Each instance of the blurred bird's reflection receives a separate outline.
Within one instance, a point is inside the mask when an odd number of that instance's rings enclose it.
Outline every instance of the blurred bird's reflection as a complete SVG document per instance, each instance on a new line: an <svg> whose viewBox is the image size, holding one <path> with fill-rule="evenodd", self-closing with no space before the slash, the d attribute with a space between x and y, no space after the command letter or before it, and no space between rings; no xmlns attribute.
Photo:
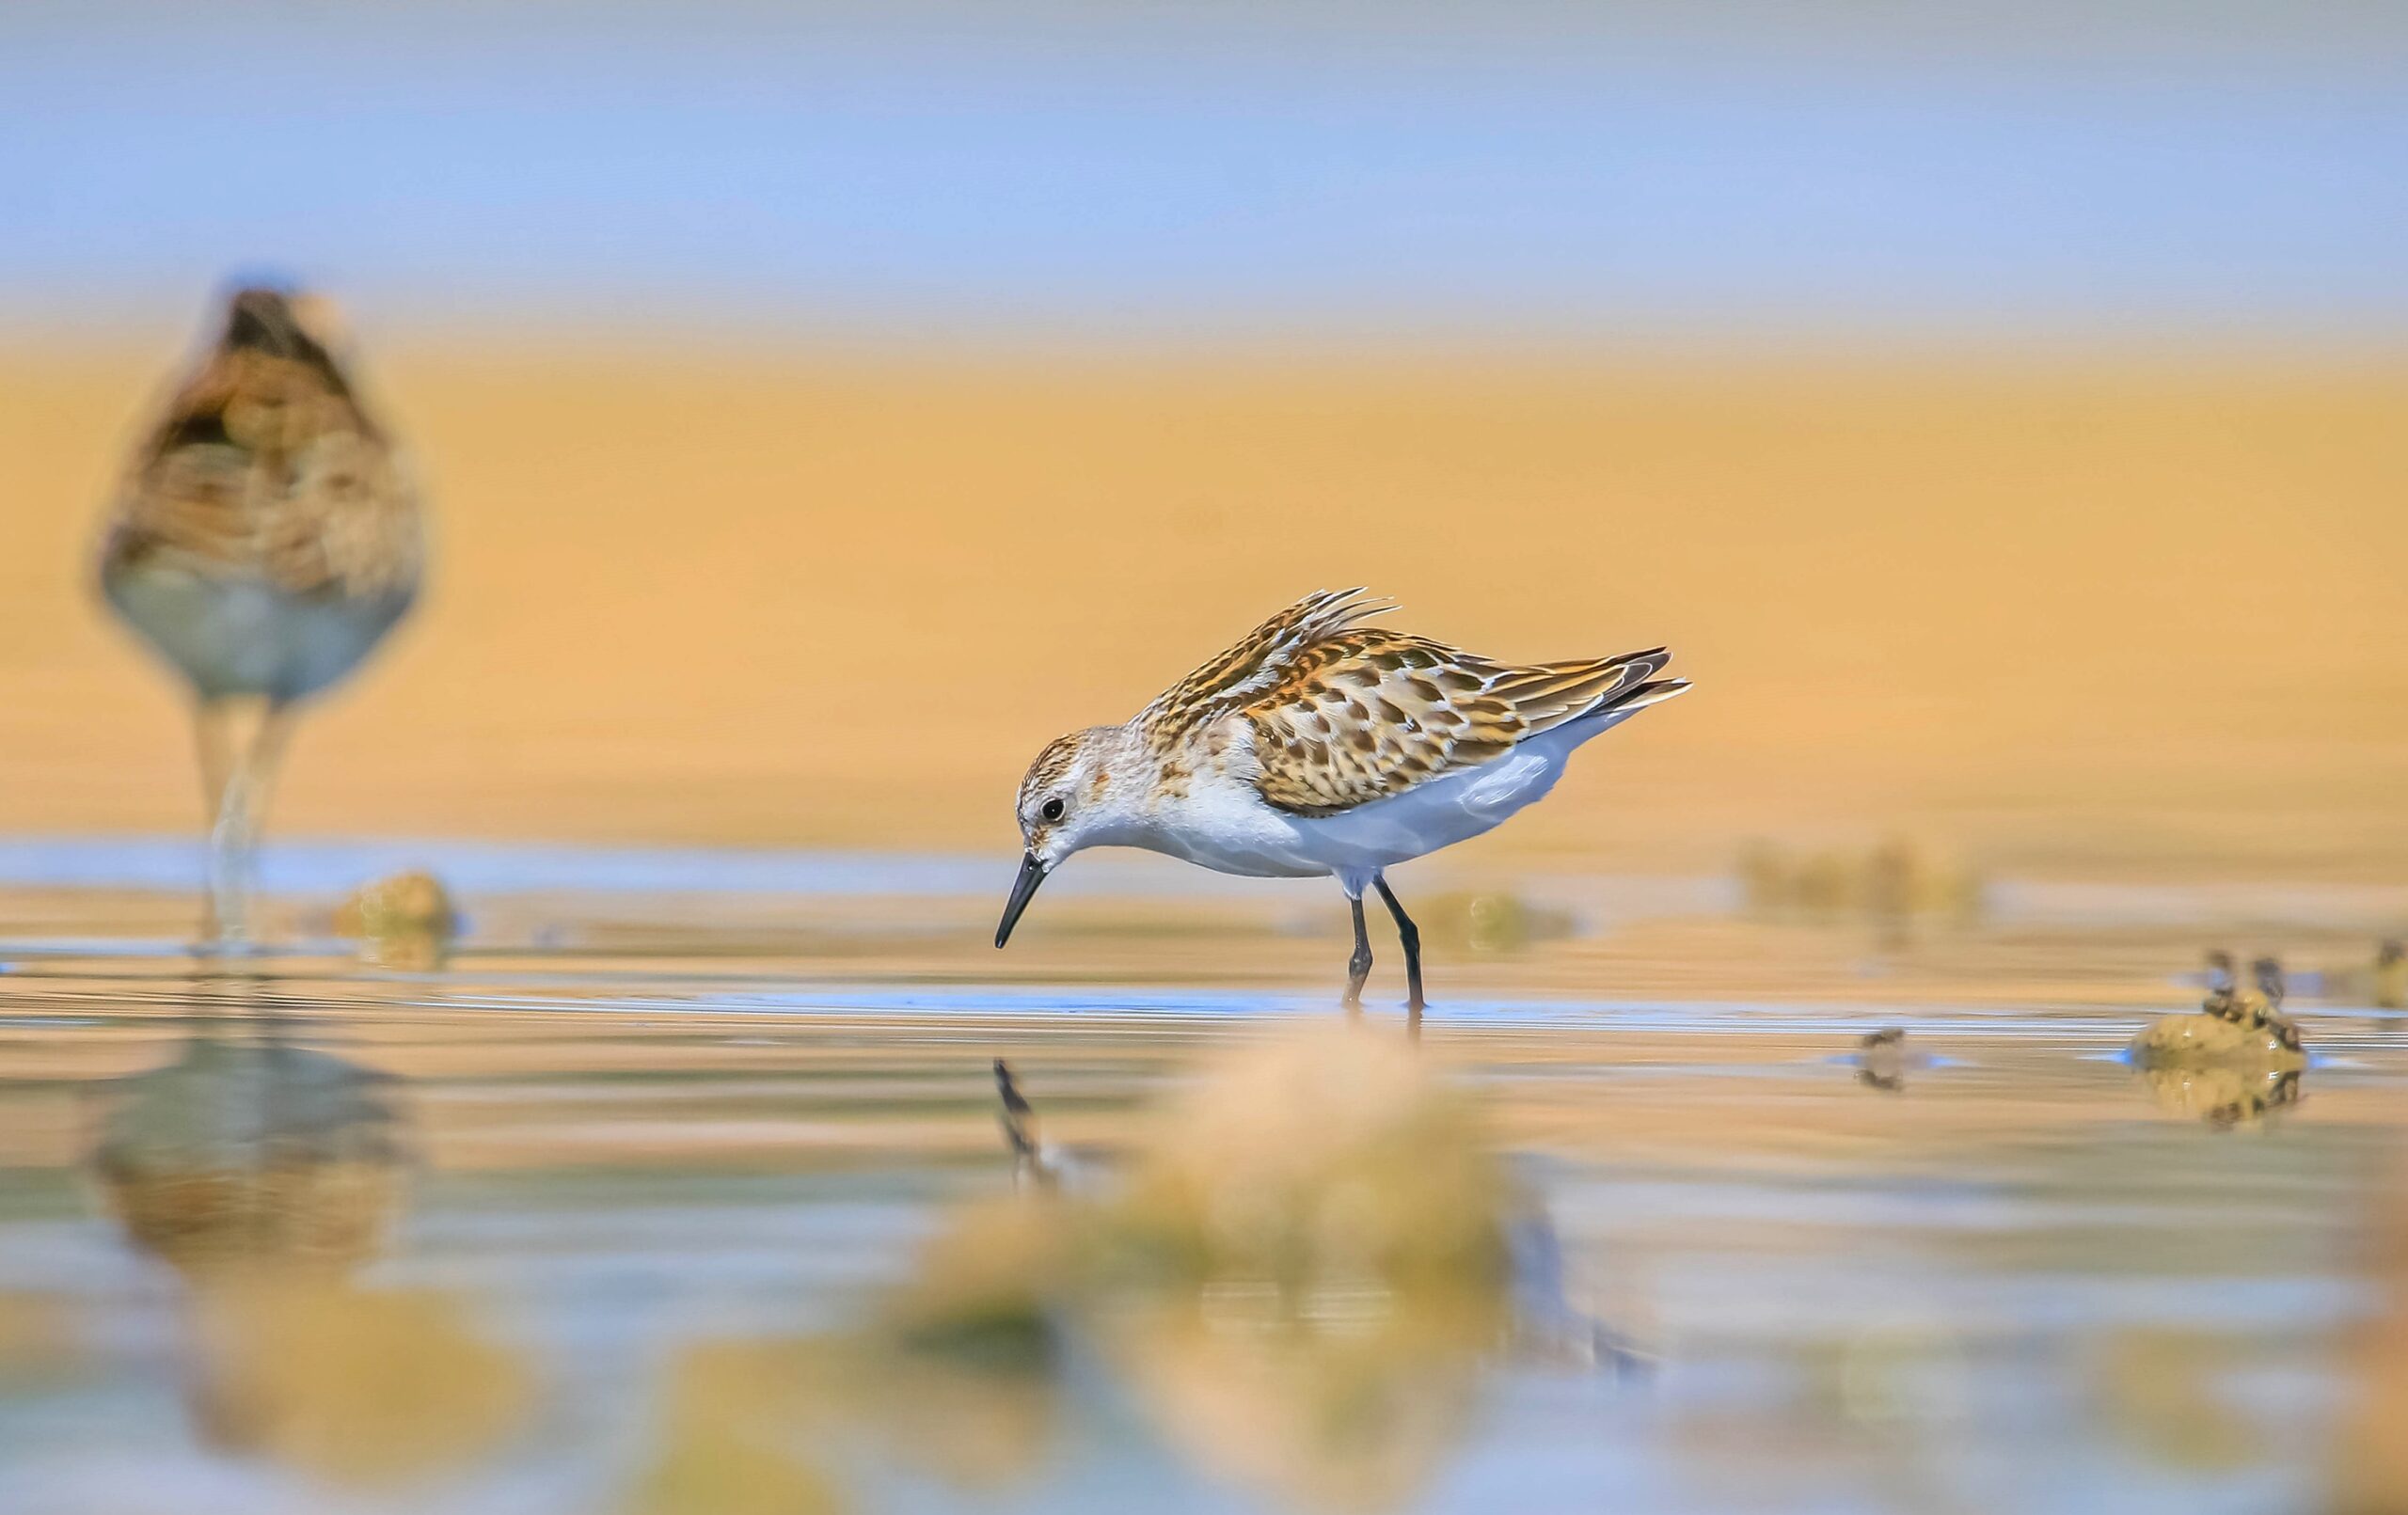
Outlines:
<svg viewBox="0 0 2408 1515"><path fill-rule="evenodd" d="M217 1024L184 1042L174 1061L111 1085L89 1164L101 1199L133 1247L168 1268L181 1285L185 1394L198 1435L219 1451L263 1456L333 1481L375 1484L396 1482L470 1460L494 1447L520 1420L530 1400L530 1376L508 1353L478 1337L451 1300L423 1290L360 1288L353 1275L383 1252L407 1200L407 1125L397 1080L333 1054L291 1044L269 1019Z"/></svg>

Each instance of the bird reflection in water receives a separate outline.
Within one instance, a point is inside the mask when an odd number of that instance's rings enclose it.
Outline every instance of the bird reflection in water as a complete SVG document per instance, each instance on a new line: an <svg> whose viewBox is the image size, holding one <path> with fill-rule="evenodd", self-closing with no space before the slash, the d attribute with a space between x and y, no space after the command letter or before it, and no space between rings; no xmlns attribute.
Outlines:
<svg viewBox="0 0 2408 1515"><path fill-rule="evenodd" d="M528 1407L530 1378L513 1357L473 1334L452 1301L427 1291L360 1287L354 1275L383 1253L408 1195L407 1122L397 1080L327 1052L293 1045L270 1020L246 1018L218 1023L186 1040L172 1062L109 1085L89 1167L103 1205L135 1250L166 1266L180 1286L185 1392L198 1436L222 1452L261 1456L339 1483L388 1484L473 1460L507 1435Z"/></svg>
<svg viewBox="0 0 2408 1515"><path fill-rule="evenodd" d="M727 1469L774 1469L798 1507L826 1507L879 1475L863 1457L980 1488L1022 1478L1041 1464L1075 1408L1121 1427L1133 1404L1162 1446L1212 1478L1300 1507L1370 1509L1399 1506L1426 1485L1469 1424L1482 1369L1503 1362L1629 1368L1637 1354L1564 1299L1560 1246L1543 1213L1523 1200L1468 1102L1436 1080L1410 1048L1353 1026L1276 1037L1225 1058L1155 1116L1121 1163L1075 1159L1039 1136L1036 1107L1006 1065L994 1068L1019 1191L958 1210L861 1331L838 1336L697 1349L683 1363L660 1457L633 1507L649 1515L743 1510Z"/></svg>

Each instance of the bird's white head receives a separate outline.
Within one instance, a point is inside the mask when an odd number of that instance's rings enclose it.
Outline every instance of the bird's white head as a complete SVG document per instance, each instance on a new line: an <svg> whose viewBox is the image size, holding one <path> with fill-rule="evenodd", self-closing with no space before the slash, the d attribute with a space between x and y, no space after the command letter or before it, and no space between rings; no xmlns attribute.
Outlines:
<svg viewBox="0 0 2408 1515"><path fill-rule="evenodd" d="M1132 736L1125 727L1097 727L1055 738L1038 754L1020 785L1016 811L1026 851L997 934L996 946L1004 946L1023 909L1046 876L1071 855L1089 846L1125 842L1141 820L1143 781L1139 756L1131 751Z"/></svg>

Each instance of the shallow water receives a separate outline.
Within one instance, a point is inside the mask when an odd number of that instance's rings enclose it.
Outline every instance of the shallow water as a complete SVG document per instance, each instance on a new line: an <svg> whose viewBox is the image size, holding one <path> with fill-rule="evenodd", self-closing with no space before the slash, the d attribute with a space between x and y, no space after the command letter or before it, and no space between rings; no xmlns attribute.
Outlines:
<svg viewBox="0 0 2408 1515"><path fill-rule="evenodd" d="M1132 1352L1107 1330L1067 1331L1035 1365L929 1361L864 1325L930 1272L930 1242L1019 1198L990 1067L1005 1056L1085 1184L1099 1187L1220 1053L1329 1019L1345 945L1327 901L1298 892L1227 897L1144 869L1036 915L1008 955L977 945L994 903L947 869L898 867L821 893L775 870L751 893L580 890L517 859L442 971L381 972L341 957L306 905L287 905L287 954L200 966L176 948L186 901L109 878L12 882L0 995L0 1472L12 1515L159 1512L1121 1509L2289 1510L2318 1507L2354 1472L2352 1425L2399 1391L2403 1285L2382 1244L2400 1215L2408 1020L2335 996L2299 1006L2315 1061L2295 1085L2145 1079L2116 1055L2147 1017L2196 997L2180 978L2219 905L2168 891L2065 912L2046 897L1977 926L1889 930L1723 916L1711 882L1554 880L1525 940L1458 939L1433 901L1434 1007L1415 1046L1448 1087L1468 1090L1517 1197L1511 1328L1465 1342L1376 1292L1264 1322L1243 1299L1205 1298L1194 1331ZM1366 1034L1407 1044L1385 939ZM2307 962L2361 939L2307 936L2273 895L2252 907ZM1907 1030L1898 1069L1861 1067L1855 1038L1884 1025Z"/></svg>

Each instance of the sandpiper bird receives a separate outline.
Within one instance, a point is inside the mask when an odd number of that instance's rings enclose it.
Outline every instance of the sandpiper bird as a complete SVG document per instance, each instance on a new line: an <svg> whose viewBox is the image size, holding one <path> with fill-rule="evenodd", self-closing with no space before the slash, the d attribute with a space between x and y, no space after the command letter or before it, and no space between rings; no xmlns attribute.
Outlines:
<svg viewBox="0 0 2408 1515"><path fill-rule="evenodd" d="M1307 595L1187 676L1125 722L1057 737L1038 754L1019 788L1018 813L1026 851L995 939L1001 948L1042 881L1070 855L1093 845L1135 845L1244 876L1336 876L1352 905L1354 940L1345 1003L1356 1006L1372 961L1361 895L1373 887L1396 922L1406 961L1410 1008L1424 1007L1418 931L1384 878L1386 868L1487 831L1551 789L1575 747L1687 687L1686 680L1654 678L1671 659L1662 648L1611 657L1530 665L1506 664L1361 622L1393 608L1356 590Z"/></svg>
<svg viewBox="0 0 2408 1515"><path fill-rule="evenodd" d="M294 705L349 674L404 613L418 590L422 556L420 505L389 437L366 410L324 329L325 307L274 289L245 288L229 299L222 330L142 437L112 507L99 570L107 603L191 687L211 832L208 933L221 943L239 944L247 935L251 849Z"/></svg>

